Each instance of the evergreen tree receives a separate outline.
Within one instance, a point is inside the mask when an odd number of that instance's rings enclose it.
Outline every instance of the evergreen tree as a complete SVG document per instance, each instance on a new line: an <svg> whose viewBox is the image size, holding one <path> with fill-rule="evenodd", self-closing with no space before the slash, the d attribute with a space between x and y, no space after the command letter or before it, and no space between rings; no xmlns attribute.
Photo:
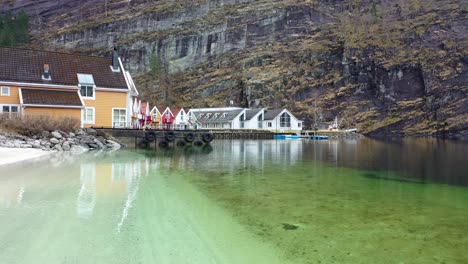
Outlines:
<svg viewBox="0 0 468 264"><path fill-rule="evenodd" d="M0 17L0 46L15 46L18 44L27 44L29 41L29 34L28 30L29 18L23 10L16 16L12 15L8 13Z"/></svg>

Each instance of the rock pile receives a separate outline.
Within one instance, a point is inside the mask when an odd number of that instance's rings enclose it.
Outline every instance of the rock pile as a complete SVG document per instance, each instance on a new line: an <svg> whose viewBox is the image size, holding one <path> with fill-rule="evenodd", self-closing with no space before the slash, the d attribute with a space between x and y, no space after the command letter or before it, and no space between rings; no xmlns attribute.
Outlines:
<svg viewBox="0 0 468 264"><path fill-rule="evenodd" d="M61 131L52 131L54 132L44 131L38 135L30 137L20 135L4 134L6 133L0 134L0 147L15 148L30 148L41 149L47 151L55 150L56 151L63 151L82 152L90 150L117 150L123 147L115 138L95 129L87 128L89 129L82 129L73 134L72 132L68 133Z"/></svg>

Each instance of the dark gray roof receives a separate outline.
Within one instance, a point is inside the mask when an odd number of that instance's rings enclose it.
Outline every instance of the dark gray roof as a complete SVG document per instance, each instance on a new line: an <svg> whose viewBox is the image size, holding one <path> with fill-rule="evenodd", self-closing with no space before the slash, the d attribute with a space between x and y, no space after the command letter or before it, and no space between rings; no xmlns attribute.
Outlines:
<svg viewBox="0 0 468 264"><path fill-rule="evenodd" d="M237 109L233 110L213 111L193 111L193 113L197 119L197 121L203 124L208 123L217 123L230 122L244 110L242 109ZM205 118L206 114L210 114L210 118ZM212 118L217 114L219 115L215 118ZM200 118L199 116L200 114L204 115ZM223 117L224 112L227 115Z"/></svg>
<svg viewBox="0 0 468 264"><path fill-rule="evenodd" d="M111 70L112 58L85 56L73 54L44 51L16 48L0 47L0 81L59 85L78 86L78 81L77 74L92 74L97 87L121 89L128 89L124 76L122 72L114 72ZM43 80L42 76L45 64L48 64L50 68L51 80Z"/></svg>
<svg viewBox="0 0 468 264"><path fill-rule="evenodd" d="M259 113L262 109L250 109L246 110L246 116L245 120L251 120L255 115Z"/></svg>
<svg viewBox="0 0 468 264"><path fill-rule="evenodd" d="M265 110L264 119L265 120L272 120L280 114L284 109L273 109L271 110Z"/></svg>

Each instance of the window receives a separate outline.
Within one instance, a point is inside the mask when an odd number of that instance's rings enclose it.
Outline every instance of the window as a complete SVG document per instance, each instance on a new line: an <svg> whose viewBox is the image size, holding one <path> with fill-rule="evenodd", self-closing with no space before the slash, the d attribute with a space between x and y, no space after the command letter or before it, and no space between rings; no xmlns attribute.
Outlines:
<svg viewBox="0 0 468 264"><path fill-rule="evenodd" d="M8 87L1 87L1 96L10 96L10 88Z"/></svg>
<svg viewBox="0 0 468 264"><path fill-rule="evenodd" d="M227 113L223 113L221 117L224 118L227 116Z"/></svg>
<svg viewBox="0 0 468 264"><path fill-rule="evenodd" d="M207 113L205 116L205 119L209 119L211 115L211 113Z"/></svg>
<svg viewBox="0 0 468 264"><path fill-rule="evenodd" d="M268 124L268 128L269 126L271 129L272 125L272 122L268 122L267 126Z"/></svg>
<svg viewBox="0 0 468 264"><path fill-rule="evenodd" d="M263 119L263 115L261 113L258 117L258 128L263 128L263 121L262 123Z"/></svg>
<svg viewBox="0 0 468 264"><path fill-rule="evenodd" d="M93 76L90 74L82 74L78 73L77 75L80 88L80 93L82 97L87 98L94 98L94 90L95 84Z"/></svg>
<svg viewBox="0 0 468 264"><path fill-rule="evenodd" d="M82 110L82 115L83 113L82 119L84 124L94 124L95 122L95 108L86 108Z"/></svg>
<svg viewBox="0 0 468 264"><path fill-rule="evenodd" d="M302 125L301 123L298 123L298 124L299 129Z"/></svg>
<svg viewBox="0 0 468 264"><path fill-rule="evenodd" d="M127 121L126 109L113 109L113 127L121 128L126 127L126 119Z"/></svg>
<svg viewBox="0 0 468 264"><path fill-rule="evenodd" d="M18 113L19 111L19 106L17 105L2 105L1 110L0 112L7 113Z"/></svg>
<svg viewBox="0 0 468 264"><path fill-rule="evenodd" d="M240 128L244 128L245 126L245 114L242 114L240 117Z"/></svg>
<svg viewBox="0 0 468 264"><path fill-rule="evenodd" d="M291 118L289 114L285 112L282 115L281 113L280 120L280 127L291 127Z"/></svg>
<svg viewBox="0 0 468 264"><path fill-rule="evenodd" d="M200 113L198 116L199 120L200 119L203 117L203 113Z"/></svg>
<svg viewBox="0 0 468 264"><path fill-rule="evenodd" d="M88 85L95 85L95 83L92 75L90 74L82 74L78 73L77 76L79 84Z"/></svg>
<svg viewBox="0 0 468 264"><path fill-rule="evenodd" d="M80 93L82 97L89 98L94 98L94 87L92 86L85 86L81 85L80 88Z"/></svg>
<svg viewBox="0 0 468 264"><path fill-rule="evenodd" d="M213 115L213 119L218 118L219 114L220 113L216 113Z"/></svg>

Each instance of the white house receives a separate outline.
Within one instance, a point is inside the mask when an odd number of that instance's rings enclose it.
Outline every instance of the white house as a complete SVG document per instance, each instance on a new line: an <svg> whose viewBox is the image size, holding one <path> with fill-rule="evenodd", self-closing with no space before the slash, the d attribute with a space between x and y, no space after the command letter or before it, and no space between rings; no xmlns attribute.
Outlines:
<svg viewBox="0 0 468 264"><path fill-rule="evenodd" d="M189 117L186 111L182 108L180 109L175 109L173 112L174 116L175 114L174 123L174 127L177 129L189 129L189 122L188 124Z"/></svg>
<svg viewBox="0 0 468 264"><path fill-rule="evenodd" d="M241 108L233 107L227 107L225 108L206 108L192 109L188 112L195 117L197 122L200 124L200 129L244 129L246 115L245 114L245 109Z"/></svg>
<svg viewBox="0 0 468 264"><path fill-rule="evenodd" d="M264 115L265 110L263 109L246 109L245 112L245 119L244 128L247 129L263 129L263 125Z"/></svg>
<svg viewBox="0 0 468 264"><path fill-rule="evenodd" d="M275 109L273 110L265 110L264 113L263 129L275 132L298 132L302 131L302 123L304 122L299 120L286 109Z"/></svg>

